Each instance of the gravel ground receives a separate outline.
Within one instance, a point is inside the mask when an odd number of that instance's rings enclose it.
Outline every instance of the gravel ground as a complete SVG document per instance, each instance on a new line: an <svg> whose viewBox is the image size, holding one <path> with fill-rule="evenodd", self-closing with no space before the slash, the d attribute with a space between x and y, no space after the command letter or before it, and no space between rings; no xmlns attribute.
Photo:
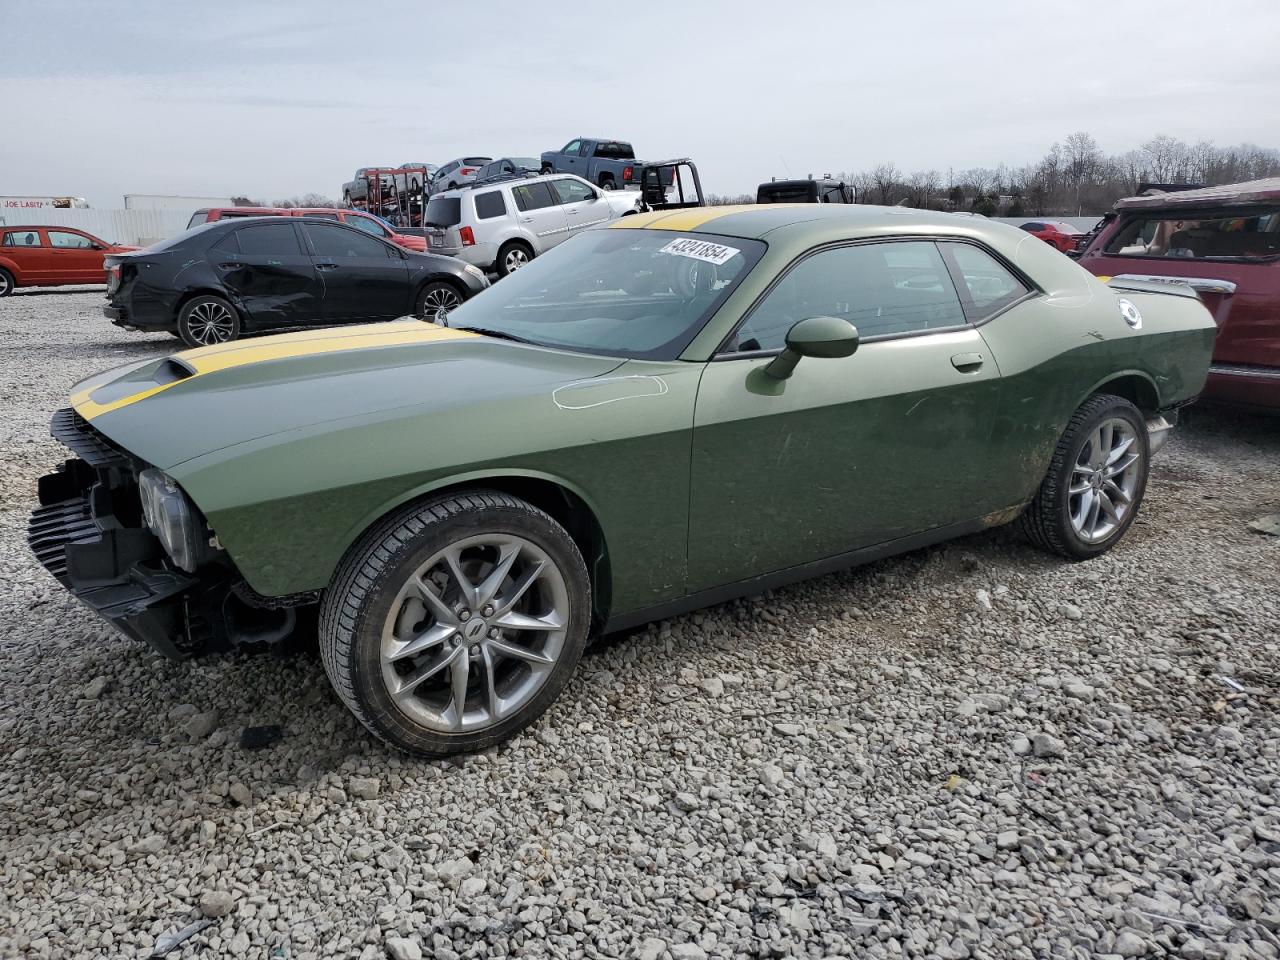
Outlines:
<svg viewBox="0 0 1280 960"><path fill-rule="evenodd" d="M564 695L534 730L497 750L447 763L412 762L381 747L340 707L313 653L168 662L117 636L75 602L30 559L22 536L35 478L62 457L45 425L75 379L106 366L173 348L173 339L118 332L98 315L99 292L20 294L0 303L1 573L11 585L0 600L0 956L146 957L173 932L212 918L169 957L625 956L685 960L707 956L1268 958L1280 955L1280 685L1277 648L1280 539L1249 532L1249 519L1280 508L1280 422L1194 408L1158 460L1142 516L1120 548L1092 563L1066 564L998 531L673 620L595 645ZM244 727L281 724L285 739L260 751L240 745Z"/></svg>

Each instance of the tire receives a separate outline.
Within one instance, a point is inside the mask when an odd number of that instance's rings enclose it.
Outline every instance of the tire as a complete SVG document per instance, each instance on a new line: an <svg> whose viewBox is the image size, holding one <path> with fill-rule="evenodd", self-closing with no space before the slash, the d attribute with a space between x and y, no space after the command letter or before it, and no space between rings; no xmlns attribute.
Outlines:
<svg viewBox="0 0 1280 960"><path fill-rule="evenodd" d="M15 280L10 272L0 267L0 297L9 296L13 291L15 287Z"/></svg>
<svg viewBox="0 0 1280 960"><path fill-rule="evenodd" d="M456 182L450 181L447 189L452 190L456 190L458 186Z"/></svg>
<svg viewBox="0 0 1280 960"><path fill-rule="evenodd" d="M540 171L540 175L549 175L554 173L554 168L549 165L543 165Z"/></svg>
<svg viewBox="0 0 1280 960"><path fill-rule="evenodd" d="M599 185L602 190L611 191L615 190L616 186L613 177L603 177L600 181Z"/></svg>
<svg viewBox="0 0 1280 960"><path fill-rule="evenodd" d="M415 315L420 319L428 319L438 322L442 311L446 316L448 312L461 304L464 298L454 285L444 281L434 281L425 285L420 292L415 303Z"/></svg>
<svg viewBox="0 0 1280 960"><path fill-rule="evenodd" d="M1090 398L1074 413L1057 446L1047 474L1031 504L1018 520L1022 531L1033 544L1075 561L1096 557L1112 548L1124 535L1139 511L1148 479L1150 459L1149 441L1144 416L1129 400L1101 393Z"/></svg>
<svg viewBox="0 0 1280 960"><path fill-rule="evenodd" d="M575 669L586 642L591 607L589 577L581 555L566 531L546 513L519 499L493 490L439 496L400 511L370 530L346 556L322 602L319 628L322 663L335 691L361 723L384 742L413 754L430 757L480 750L506 740L535 721L557 697ZM496 587L490 586L497 562L504 562L513 554ZM469 582L470 596L459 590L458 573Z"/></svg>
<svg viewBox="0 0 1280 960"><path fill-rule="evenodd" d="M527 265L535 255L529 245L521 241L509 241L500 248L495 265L496 272L502 277L506 277L511 273Z"/></svg>
<svg viewBox="0 0 1280 960"><path fill-rule="evenodd" d="M188 346L199 347L228 342L238 339L241 333L240 318L234 306L222 297L210 295L200 295L189 300L179 312L177 334Z"/></svg>

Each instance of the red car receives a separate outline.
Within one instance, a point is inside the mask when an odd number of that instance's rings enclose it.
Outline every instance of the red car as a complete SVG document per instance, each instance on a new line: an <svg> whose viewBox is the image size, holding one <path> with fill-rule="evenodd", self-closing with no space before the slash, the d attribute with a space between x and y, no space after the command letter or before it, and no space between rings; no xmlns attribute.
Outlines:
<svg viewBox="0 0 1280 960"><path fill-rule="evenodd" d="M8 296L16 287L82 284L101 284L107 282L103 261L106 255L137 250L138 247L109 243L78 229L67 227L29 226L6 226L0 227L0 297Z"/></svg>
<svg viewBox="0 0 1280 960"><path fill-rule="evenodd" d="M196 210L188 224L188 229L204 223L232 217L271 216L304 216L314 218L337 220L416 252L427 252L426 237L398 233L379 219L364 212L340 208L280 208L258 207L228 207Z"/></svg>
<svg viewBox="0 0 1280 960"><path fill-rule="evenodd" d="M1020 229L1028 232L1064 253L1075 250L1084 233L1071 225L1062 221L1046 220L1036 220L1021 224Z"/></svg>
<svg viewBox="0 0 1280 960"><path fill-rule="evenodd" d="M1196 290L1213 313L1219 329L1204 398L1246 406L1280 410L1280 177L1252 182L1123 199L1116 203L1116 218L1095 237L1080 256L1079 263L1095 275L1184 283Z"/></svg>

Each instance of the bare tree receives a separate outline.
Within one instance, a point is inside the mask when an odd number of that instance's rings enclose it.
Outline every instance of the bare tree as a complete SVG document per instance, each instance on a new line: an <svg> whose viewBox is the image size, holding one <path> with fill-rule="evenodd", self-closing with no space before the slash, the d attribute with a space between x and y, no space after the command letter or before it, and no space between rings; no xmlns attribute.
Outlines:
<svg viewBox="0 0 1280 960"><path fill-rule="evenodd" d="M875 190L878 203L882 205L889 205L894 203L901 174L893 163L885 163L877 166L871 173L871 180Z"/></svg>

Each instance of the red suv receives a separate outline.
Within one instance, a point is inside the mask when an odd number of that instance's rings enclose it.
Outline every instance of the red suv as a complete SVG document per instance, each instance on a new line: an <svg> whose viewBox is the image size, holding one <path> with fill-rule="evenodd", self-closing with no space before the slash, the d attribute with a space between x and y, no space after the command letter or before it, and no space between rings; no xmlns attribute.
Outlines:
<svg viewBox="0 0 1280 960"><path fill-rule="evenodd" d="M1080 257L1080 264L1096 275L1184 283L1196 290L1214 315L1219 329L1204 398L1248 406L1280 409L1280 177L1252 182L1118 200L1115 219L1094 237Z"/></svg>
<svg viewBox="0 0 1280 960"><path fill-rule="evenodd" d="M1066 253L1075 250L1080 239L1084 236L1083 232L1071 225L1062 221L1046 220L1036 220L1021 224L1020 229L1028 232L1053 246L1061 252Z"/></svg>
<svg viewBox="0 0 1280 960"><path fill-rule="evenodd" d="M2 226L0 230L0 298L9 295L16 287L107 283L103 261L106 255L137 250L137 247L109 243L78 229L66 227L32 226Z"/></svg>
<svg viewBox="0 0 1280 960"><path fill-rule="evenodd" d="M275 216L303 216L311 218L330 219L342 222L416 252L426 252L427 246L425 237L399 233L379 219L364 212L340 208L280 208L258 207L228 207L196 210L188 224L188 229L201 224L234 217Z"/></svg>

